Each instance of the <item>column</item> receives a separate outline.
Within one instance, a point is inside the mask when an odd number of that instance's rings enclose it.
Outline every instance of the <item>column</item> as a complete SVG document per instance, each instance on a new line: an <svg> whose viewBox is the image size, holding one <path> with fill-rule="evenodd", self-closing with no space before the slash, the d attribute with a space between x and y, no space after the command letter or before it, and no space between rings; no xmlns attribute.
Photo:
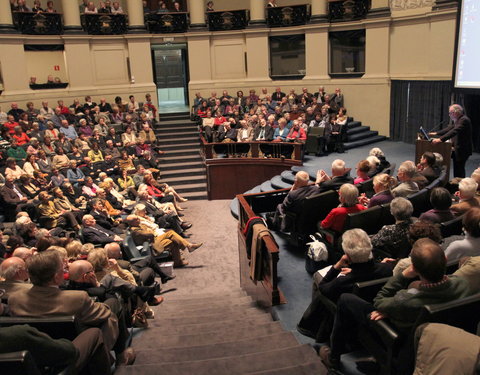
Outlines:
<svg viewBox="0 0 480 375"><path fill-rule="evenodd" d="M371 8L367 16L368 18L383 17L389 17L391 14L390 10L389 1L387 0L372 0L371 4Z"/></svg>
<svg viewBox="0 0 480 375"><path fill-rule="evenodd" d="M311 23L316 23L327 22L328 17L327 0L311 0Z"/></svg>
<svg viewBox="0 0 480 375"><path fill-rule="evenodd" d="M188 0L188 8L190 20L190 28L195 29L200 29L206 27L205 20L206 15L205 14L204 1L194 0Z"/></svg>
<svg viewBox="0 0 480 375"><path fill-rule="evenodd" d="M13 19L9 0L0 0L0 33L10 33L15 32L14 26L13 23Z"/></svg>
<svg viewBox="0 0 480 375"><path fill-rule="evenodd" d="M83 32L80 19L80 12L78 4L78 1L74 0L62 0L63 16L64 28L66 33L79 33Z"/></svg>
<svg viewBox="0 0 480 375"><path fill-rule="evenodd" d="M145 32L145 24L142 0L128 0L127 3L128 14L129 26L128 28L130 32Z"/></svg>
<svg viewBox="0 0 480 375"><path fill-rule="evenodd" d="M251 27L259 26L263 26L265 23L265 4L263 0L250 0L250 23L249 23Z"/></svg>

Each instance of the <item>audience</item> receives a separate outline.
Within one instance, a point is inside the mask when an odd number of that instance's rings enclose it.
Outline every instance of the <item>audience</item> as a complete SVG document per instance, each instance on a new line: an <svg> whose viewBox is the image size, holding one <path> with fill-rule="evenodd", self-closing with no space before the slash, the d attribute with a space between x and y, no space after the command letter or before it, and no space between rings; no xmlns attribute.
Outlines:
<svg viewBox="0 0 480 375"><path fill-rule="evenodd" d="M463 239L451 242L445 250L445 254L448 261L458 260L462 257L469 256L476 256L480 255L480 207L473 207L464 214L462 218L462 222L465 233L465 238Z"/></svg>
<svg viewBox="0 0 480 375"><path fill-rule="evenodd" d="M454 215L450 209L452 202L452 198L448 190L442 187L435 187L430 194L430 202L433 208L421 214L419 218L421 220L428 221L439 224L443 222L446 222L454 219Z"/></svg>

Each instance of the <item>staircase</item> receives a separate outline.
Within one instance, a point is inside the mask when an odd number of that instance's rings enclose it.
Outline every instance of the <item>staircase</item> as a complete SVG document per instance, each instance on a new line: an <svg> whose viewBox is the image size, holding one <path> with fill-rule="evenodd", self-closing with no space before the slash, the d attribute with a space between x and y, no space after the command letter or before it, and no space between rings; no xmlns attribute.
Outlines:
<svg viewBox="0 0 480 375"><path fill-rule="evenodd" d="M269 314L255 307L252 301L243 290L239 289L222 295L200 294L181 296L167 296L165 303L154 308L156 315L155 319L150 321L150 327L140 333L139 337L134 337L132 345L138 354L134 366L119 367L115 374L130 374L209 375L213 374L226 375L246 374L253 375L279 375L326 374L327 372L314 350L309 345L300 345L292 333L284 330L279 322L274 322Z"/></svg>
<svg viewBox="0 0 480 375"><path fill-rule="evenodd" d="M381 141L386 140L386 136L380 136L377 131L372 131L369 126L363 126L361 121L356 121L350 116L347 123L347 140L344 144L344 147L346 150L354 148Z"/></svg>
<svg viewBox="0 0 480 375"><path fill-rule="evenodd" d="M181 113L163 114L160 117L160 121L154 129L156 135L161 149L166 152L161 158L161 180L175 188L176 191L184 197L192 200L207 199L207 191L206 176L204 164L199 152L199 142L198 129L196 124L190 120L190 116L188 112Z"/></svg>

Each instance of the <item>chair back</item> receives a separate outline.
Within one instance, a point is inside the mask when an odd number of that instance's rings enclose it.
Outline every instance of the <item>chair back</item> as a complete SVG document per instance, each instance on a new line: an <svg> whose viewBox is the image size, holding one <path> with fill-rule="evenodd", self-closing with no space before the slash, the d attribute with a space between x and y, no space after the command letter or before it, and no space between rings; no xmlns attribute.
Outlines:
<svg viewBox="0 0 480 375"><path fill-rule="evenodd" d="M396 163L390 163L390 166L384 169L381 173L385 173L391 176L394 172L396 167Z"/></svg>
<svg viewBox="0 0 480 375"><path fill-rule="evenodd" d="M373 302L373 300L389 279L389 277L385 278L360 282L355 283L353 287L352 293L356 295L364 300L368 302Z"/></svg>
<svg viewBox="0 0 480 375"><path fill-rule="evenodd" d="M0 327L5 327L22 324L27 324L35 328L44 333L48 334L51 338L56 339L64 338L72 341L78 334L78 330L75 321L74 316L63 316L41 317L37 318L31 317L12 317L2 316L0 319Z"/></svg>
<svg viewBox="0 0 480 375"><path fill-rule="evenodd" d="M27 351L19 351L17 352L4 353L0 354L0 367L2 370L2 375L15 375L19 374L40 375L41 373L38 368L32 355Z"/></svg>
<svg viewBox="0 0 480 375"><path fill-rule="evenodd" d="M381 206L382 210L382 214L380 220L380 221L382 224L383 225L390 225L395 223L395 219L390 210L390 203L386 203L388 204L382 204Z"/></svg>
<svg viewBox="0 0 480 375"><path fill-rule="evenodd" d="M375 206L368 209L359 212L353 213L348 214L345 222L344 231L355 228L363 229L367 234L376 234L383 224L380 220L382 214L382 210L381 206Z"/></svg>
<svg viewBox="0 0 480 375"><path fill-rule="evenodd" d="M365 193L367 197L369 197L373 196L374 192L373 187L373 178L355 185L357 188L360 194Z"/></svg>
<svg viewBox="0 0 480 375"><path fill-rule="evenodd" d="M449 237L455 235L461 235L463 230L462 216L458 217L456 217L456 218L446 222L441 223L440 226L441 231L443 239L444 238Z"/></svg>
<svg viewBox="0 0 480 375"><path fill-rule="evenodd" d="M423 213L433 208L430 202L429 196L431 191L425 188L421 190L407 197L407 198L412 204L414 209L413 214L414 217L419 217Z"/></svg>
<svg viewBox="0 0 480 375"><path fill-rule="evenodd" d="M131 234L127 234L123 242L123 248L125 252L125 255L127 258L129 260L133 258L137 258L142 257L142 255L139 250L138 250L136 245Z"/></svg>
<svg viewBox="0 0 480 375"><path fill-rule="evenodd" d="M295 227L296 231L300 233L311 234L315 233L317 228L317 223L325 218L332 209L338 206L339 202L338 197L338 191L330 190L325 192L308 197L303 200L300 212L296 217Z"/></svg>

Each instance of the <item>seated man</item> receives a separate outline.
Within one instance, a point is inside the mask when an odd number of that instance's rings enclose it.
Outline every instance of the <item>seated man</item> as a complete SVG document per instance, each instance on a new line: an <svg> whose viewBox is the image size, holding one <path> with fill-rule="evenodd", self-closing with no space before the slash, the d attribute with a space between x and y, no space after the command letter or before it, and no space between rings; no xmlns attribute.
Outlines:
<svg viewBox="0 0 480 375"><path fill-rule="evenodd" d="M436 165L436 160L435 155L431 152L426 152L421 156L420 162L417 166L417 169L420 175L424 176L428 181L430 183L434 181L439 175L440 171Z"/></svg>
<svg viewBox="0 0 480 375"><path fill-rule="evenodd" d="M295 175L294 184L282 203L278 205L275 214L274 221L275 227L280 227L282 231L289 232L288 218L287 220L286 215L289 211L295 214L299 214L301 209L301 203L303 199L319 192L319 187L315 184L309 184L309 174L305 171L300 171Z"/></svg>
<svg viewBox="0 0 480 375"><path fill-rule="evenodd" d="M411 161L406 161L401 163L398 169L398 179L400 184L392 190L392 195L395 197L406 197L420 190L419 189L418 185L412 180L416 173L416 169L415 164Z"/></svg>
<svg viewBox="0 0 480 375"><path fill-rule="evenodd" d="M196 244L188 242L172 230L168 230L163 234L159 235L155 235L153 230L140 223L140 218L134 215L130 215L126 218L126 222L130 228L130 231L135 244L142 244L146 241L151 243L153 248L156 253L160 253L166 250L170 252L174 261L174 265L178 267L188 265L188 261L181 255L181 250L187 249L191 253L203 245L203 243Z"/></svg>
<svg viewBox="0 0 480 375"><path fill-rule="evenodd" d="M320 349L320 356L327 367L332 368L338 368L341 354L346 353L346 346L351 338L351 334L358 332L358 326L368 326L368 320L379 320L388 318L393 325L404 331L412 327L424 305L442 303L469 296L469 287L467 281L461 277L445 275L446 265L446 259L444 253L438 244L426 237L416 241L410 253L412 264L400 274L393 276L376 296L373 305L352 294L346 293L339 298L331 339L331 348L323 345ZM412 373L406 369L413 364L401 362L402 370L398 369L400 373ZM420 281L414 281L418 277Z"/></svg>
<svg viewBox="0 0 480 375"><path fill-rule="evenodd" d="M97 224L95 218L91 215L85 215L82 220L83 226L82 234L85 242L88 243L103 245L112 242L121 242L123 239L113 232Z"/></svg>
<svg viewBox="0 0 480 375"><path fill-rule="evenodd" d="M28 281L29 276L27 270L24 260L15 256L9 258L4 260L0 265L0 275L4 280L0 282L0 289L6 291L2 298L7 298L10 294L20 290L28 289L33 286Z"/></svg>
<svg viewBox="0 0 480 375"><path fill-rule="evenodd" d="M314 274L314 280L312 296L312 301L303 315L301 320L297 326L297 330L304 335L315 338L318 343L327 340L332 328L333 318L326 308L323 302L326 298L335 303L343 293L351 292L355 283L365 281L378 279L391 276L392 274L392 267L390 264L377 262L372 258L372 245L368 236L362 229L353 229L345 232L342 237L342 248L345 253L342 257L335 265L331 266L328 272L322 278L319 272Z"/></svg>
<svg viewBox="0 0 480 375"><path fill-rule="evenodd" d="M64 282L64 266L62 258L56 250L47 250L30 258L26 265L33 285L31 289L18 291L10 295L9 300L10 311L13 316L40 317L48 317L60 315L69 315L74 316L80 330L84 330L91 327L97 327L101 329L107 350L111 350L115 346L118 356L119 363L126 364L134 363L135 355L133 349L126 349L128 337L119 336L117 316L105 304L92 301L84 291L63 291L59 288Z"/></svg>
<svg viewBox="0 0 480 375"><path fill-rule="evenodd" d="M472 178L463 178L459 183L459 191L455 194L459 199L459 203L453 205L449 208L457 217L462 215L466 213L470 208L480 206L480 202L476 197L478 187L478 183Z"/></svg>
<svg viewBox="0 0 480 375"><path fill-rule="evenodd" d="M350 168L345 168L345 163L342 159L337 159L332 162L332 175L328 176L324 170L318 170L317 175L316 184L320 186L319 193L324 192L330 190L339 190L342 185L346 183L353 184L353 178L349 177Z"/></svg>

